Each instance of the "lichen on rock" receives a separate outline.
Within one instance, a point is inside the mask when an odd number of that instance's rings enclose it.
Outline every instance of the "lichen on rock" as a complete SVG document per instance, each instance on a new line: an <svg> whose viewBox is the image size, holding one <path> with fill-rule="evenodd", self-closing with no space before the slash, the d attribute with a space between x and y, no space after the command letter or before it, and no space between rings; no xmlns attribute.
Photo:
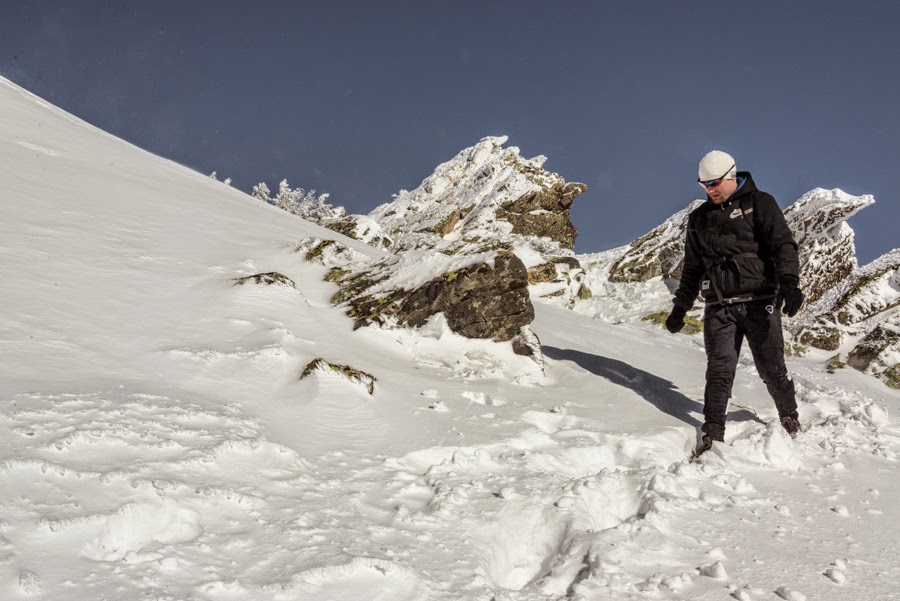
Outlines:
<svg viewBox="0 0 900 601"><path fill-rule="evenodd" d="M271 285L282 286L292 288L297 288L292 280L283 274L276 272L265 272L243 277L235 278L232 280L235 286L243 285L251 282L256 284L265 285Z"/></svg>
<svg viewBox="0 0 900 601"><path fill-rule="evenodd" d="M352 383L362 385L370 395L374 394L375 383L377 380L373 375L346 365L332 363L322 358L316 358L309 362L300 375L300 379L304 379L317 371L339 375Z"/></svg>
<svg viewBox="0 0 900 601"><path fill-rule="evenodd" d="M697 199L652 230L632 243L611 268L608 277L610 282L619 283L645 282L655 277L679 279L683 261L685 236L688 215L704 202Z"/></svg>
<svg viewBox="0 0 900 601"><path fill-rule="evenodd" d="M374 262L358 270L330 271L329 278L341 287L332 298L332 304L347 306L348 315L354 318L356 327L372 324L387 325L395 322L403 326L422 327L435 314L442 312L451 331L466 337L507 341L516 336L522 326L529 324L534 319L534 309L529 298L527 272L521 260L509 249L491 250L473 255L440 252L441 250L406 252Z"/></svg>

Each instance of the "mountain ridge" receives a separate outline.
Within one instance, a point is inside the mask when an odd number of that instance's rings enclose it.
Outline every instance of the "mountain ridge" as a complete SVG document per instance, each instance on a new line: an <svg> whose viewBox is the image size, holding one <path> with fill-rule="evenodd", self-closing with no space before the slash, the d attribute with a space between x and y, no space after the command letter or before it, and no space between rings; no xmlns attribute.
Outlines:
<svg viewBox="0 0 900 601"><path fill-rule="evenodd" d="M365 216L345 216L339 231L363 230L377 235L368 237L399 253L422 248L440 249L443 253L472 253L474 246L489 244L514 250L529 269L530 293L535 300L560 305L584 314L617 322L645 319L648 300L656 305L655 311L666 311L680 275L687 215L705 201L698 198L628 245L602 252L576 255L569 208L584 188L582 184L567 184L561 177L543 169L546 158L522 159L516 147L505 147L507 136L487 137L443 163L413 191L401 190L391 202L384 203ZM799 315L784 322L794 342L789 350L803 354L809 346L820 351L839 351L842 357L856 357L850 364L895 385L892 373L900 369L900 344L893 333L900 321L892 291L898 287L897 249L860 268L856 255L853 230L845 221L876 201L871 195L853 196L839 189L814 188L785 209L785 217L798 242L802 287L807 299ZM552 219L533 220L528 228L510 217L518 203L520 215L553 214ZM876 357L863 361L859 356L871 356L873 345L880 347ZM865 354L855 346L865 340L868 350ZM550 209L533 199L544 196ZM872 292L879 281L884 294ZM848 307L855 307L853 319L848 318ZM831 303L819 302L828 295Z"/></svg>

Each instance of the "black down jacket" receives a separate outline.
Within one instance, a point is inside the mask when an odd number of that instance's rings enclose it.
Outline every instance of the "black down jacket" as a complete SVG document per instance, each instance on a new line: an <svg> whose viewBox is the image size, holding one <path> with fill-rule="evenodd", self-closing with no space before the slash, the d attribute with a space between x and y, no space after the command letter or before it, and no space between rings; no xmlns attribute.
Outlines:
<svg viewBox="0 0 900 601"><path fill-rule="evenodd" d="M727 201L718 206L709 199L689 215L685 246L684 266L674 301L675 306L686 310L690 309L699 292L707 304L737 302L761 298L771 298L777 293L779 281L786 277L799 281L799 265L796 243L780 208L772 196L758 190L749 172L737 172L739 187Z"/></svg>

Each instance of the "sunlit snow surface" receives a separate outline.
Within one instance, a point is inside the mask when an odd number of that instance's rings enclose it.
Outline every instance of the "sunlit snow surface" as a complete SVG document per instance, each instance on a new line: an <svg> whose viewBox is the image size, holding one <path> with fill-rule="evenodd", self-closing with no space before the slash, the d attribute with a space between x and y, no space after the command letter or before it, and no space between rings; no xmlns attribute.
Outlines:
<svg viewBox="0 0 900 601"><path fill-rule="evenodd" d="M546 371L501 344L460 339L437 318L422 331L359 329L328 301L336 288L322 280L326 267L305 261L296 244L307 238L337 236L211 180L122 143L0 80L0 182L4 195L0 228L0 595L3 599L394 600L698 599L883 600L900 598L897 393L850 369L828 374L818 360L793 360L804 431L792 441L773 420L774 409L748 355L741 358L726 443L690 464L701 407L704 358L700 340L638 324L616 325L539 303L534 329L544 344ZM300 380L304 367L318 357L375 375L374 393L326 369ZM236 278L275 270L293 280L294 286L233 285ZM625 300L657 310L663 293ZM364 256L380 253L343 239ZM614 305L600 315L618 316Z"/></svg>

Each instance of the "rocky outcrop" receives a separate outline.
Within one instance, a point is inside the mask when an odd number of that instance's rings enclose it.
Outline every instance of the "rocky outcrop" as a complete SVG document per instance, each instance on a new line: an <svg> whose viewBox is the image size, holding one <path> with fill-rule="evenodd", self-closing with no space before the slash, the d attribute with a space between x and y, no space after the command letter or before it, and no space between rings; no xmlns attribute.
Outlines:
<svg viewBox="0 0 900 601"><path fill-rule="evenodd" d="M307 364L300 376L301 380L316 374L338 377L346 380L352 384L361 386L370 396L374 394L376 379L373 375L346 365L332 363L322 358L316 358Z"/></svg>
<svg viewBox="0 0 900 601"><path fill-rule="evenodd" d="M519 334L520 329L534 320L534 310L527 291L527 272L521 260L510 251L496 255L491 263L485 262L440 276L405 294L398 304L395 314L401 323L414 327L424 325L435 313L443 313L451 330L466 337L504 341L511 340Z"/></svg>
<svg viewBox="0 0 900 601"><path fill-rule="evenodd" d="M529 279L571 285L573 272L584 272L571 254L577 234L569 214L575 198L587 188L583 184L566 182L562 177L543 168L546 157L523 158L516 147L505 147L507 137L488 137L442 164L413 191L400 191L390 203L383 204L366 216L338 214L319 223L336 231L390 251L394 254L376 262L359 262L350 257L340 257L339 247L331 241L306 241L296 249L312 260L332 268L325 277L339 286L331 302L345 307L358 326L373 324L419 327L441 312L450 330L464 336L514 342L516 352L535 355L535 336L526 328L535 316L528 289ZM522 249L531 259L544 257L541 267L534 264L530 274L515 252ZM579 282L575 294L585 299L591 295L590 289Z"/></svg>
<svg viewBox="0 0 900 601"><path fill-rule="evenodd" d="M556 265L552 262L546 262L532 267L527 270L529 284L535 284L555 281L558 276Z"/></svg>
<svg viewBox="0 0 900 601"><path fill-rule="evenodd" d="M852 196L838 189L829 190L815 189L805 194L785 211L785 216L798 244L800 264L801 286L806 296L807 305L812 304L850 275L858 265L855 255L854 234L846 220L874 202L872 195Z"/></svg>
<svg viewBox="0 0 900 601"><path fill-rule="evenodd" d="M332 304L346 306L348 314L355 319L355 327L372 324L423 327L435 314L442 313L451 331L466 337L509 341L520 335L522 327L527 325L534 319L534 309L529 297L527 271L521 260L509 249L489 250L476 254L455 253L443 246L438 250L411 250L371 263L334 266L325 278L338 284L339 289L332 298Z"/></svg>
<svg viewBox="0 0 900 601"><path fill-rule="evenodd" d="M260 285L268 285L281 286L291 288L296 288L295 283L289 277L277 272L266 272L233 279L234 286L238 286L250 283L254 283Z"/></svg>
<svg viewBox="0 0 900 601"><path fill-rule="evenodd" d="M320 220L320 225L346 236L363 242L376 248L389 249L393 247L393 240L383 232L381 226L368 216L356 215L348 215L335 219Z"/></svg>
<svg viewBox="0 0 900 601"><path fill-rule="evenodd" d="M867 333L849 353L847 359L847 364L861 371L865 371L878 361L879 357L889 350L900 351L900 323L894 323L888 322L877 326Z"/></svg>
<svg viewBox="0 0 900 601"><path fill-rule="evenodd" d="M826 350L838 350L846 341L863 337L879 325L895 318L900 308L900 249L896 249L865 266L854 271L846 278L827 292L816 302L808 306L799 320L790 324L790 328L796 340L803 344ZM868 351L860 350L861 357L868 356Z"/></svg>
<svg viewBox="0 0 900 601"><path fill-rule="evenodd" d="M523 236L546 237L558 243L564 248L573 249L578 232L571 222L570 209L575 198L587 189L583 183L554 183L549 189L544 189L527 194L517 200L502 205L496 212L497 217L512 224L512 232Z"/></svg>
<svg viewBox="0 0 900 601"><path fill-rule="evenodd" d="M624 254L612 266L609 273L609 281L618 283L645 282L655 277L679 279L683 263L685 237L688 216L694 209L703 204L704 200L695 200L684 209L675 214L663 223L632 243Z"/></svg>
<svg viewBox="0 0 900 601"><path fill-rule="evenodd" d="M364 255L340 242L330 239L308 238L295 246L293 250L297 253L303 253L305 260L328 267L345 266L357 262L365 262L369 260Z"/></svg>
<svg viewBox="0 0 900 601"><path fill-rule="evenodd" d="M522 158L517 147L505 147L506 136L484 138L477 144L460 152L453 159L442 164L413 191L399 191L392 201L376 208L367 217L378 225L381 238L390 240L392 251L422 248L434 248L443 241L464 242L475 249L486 241L501 240L512 245L525 245L549 256L573 249L577 231L571 223L570 210L575 198L587 188L584 184L566 182L562 177L543 168L546 157Z"/></svg>

